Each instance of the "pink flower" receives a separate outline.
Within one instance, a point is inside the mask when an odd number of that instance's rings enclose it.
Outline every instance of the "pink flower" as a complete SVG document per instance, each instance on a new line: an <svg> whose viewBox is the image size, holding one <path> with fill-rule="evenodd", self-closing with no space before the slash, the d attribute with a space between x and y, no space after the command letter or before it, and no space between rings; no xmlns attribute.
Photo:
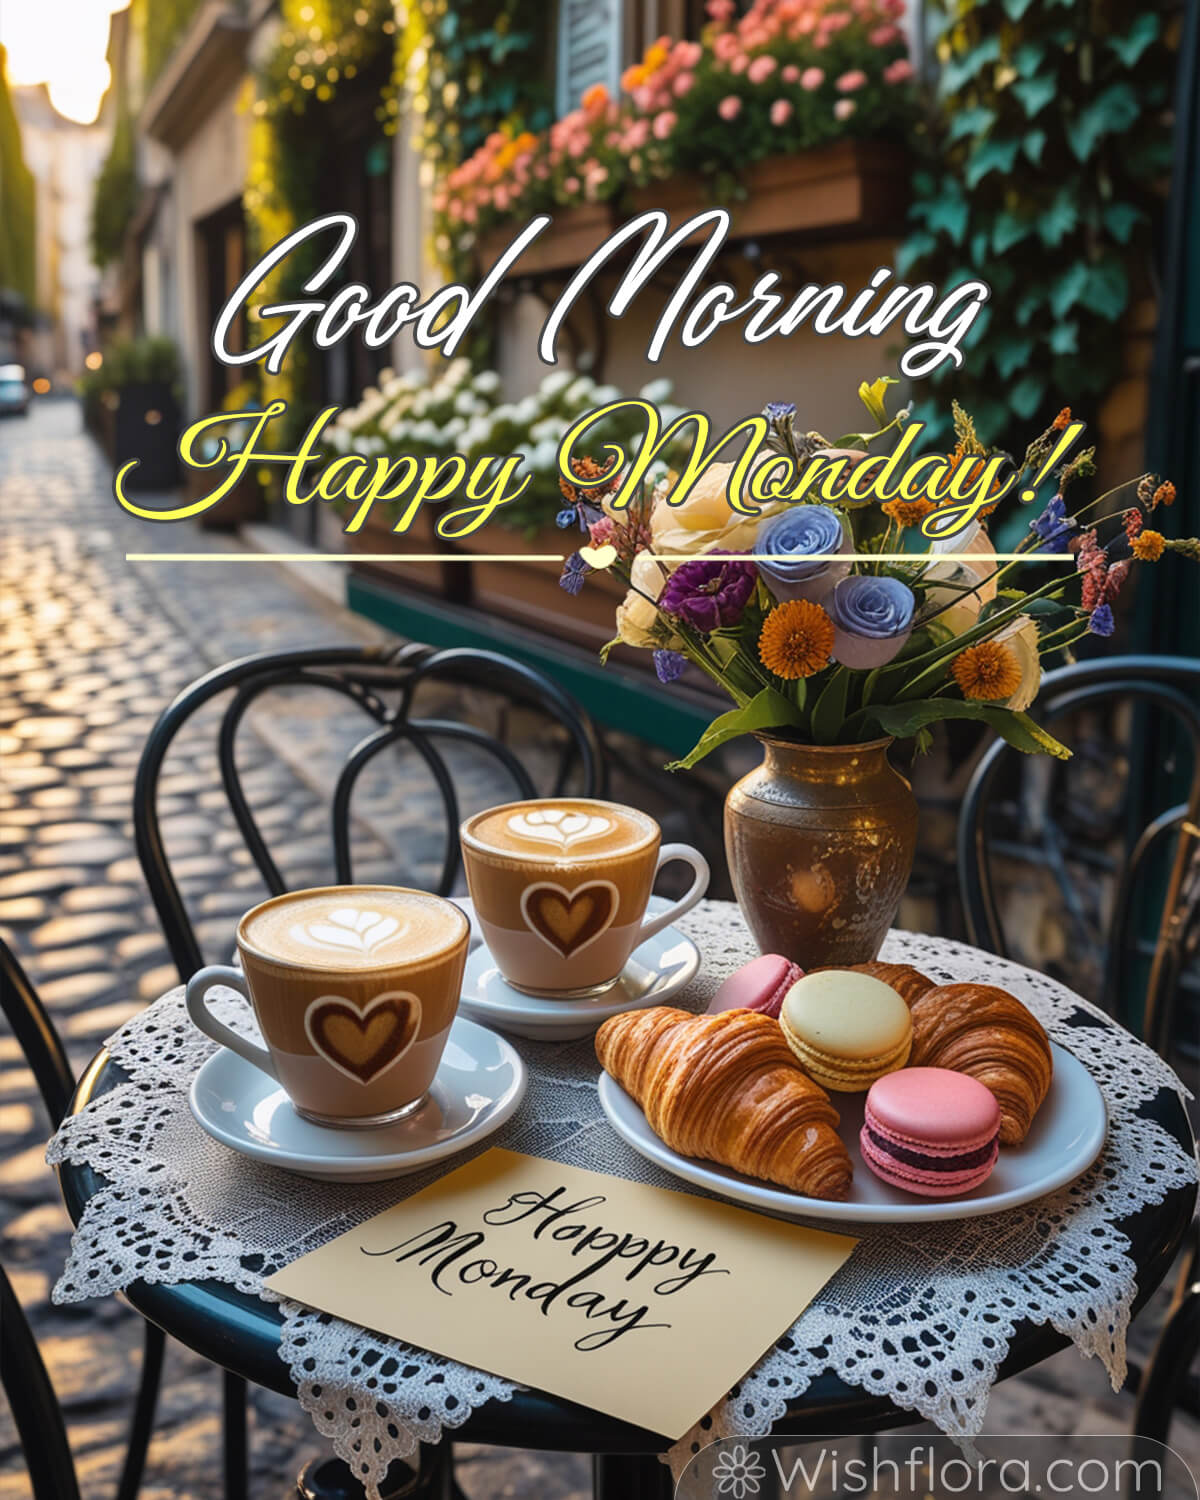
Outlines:
<svg viewBox="0 0 1200 1500"><path fill-rule="evenodd" d="M676 44L673 55L674 60L681 69L693 69L699 62L703 54L703 48L699 43L682 41Z"/></svg>
<svg viewBox="0 0 1200 1500"><path fill-rule="evenodd" d="M573 195L579 192L581 184L579 178L575 176L571 176L566 178L563 185L565 190L568 194Z"/></svg>
<svg viewBox="0 0 1200 1500"><path fill-rule="evenodd" d="M649 137L651 129L651 123L648 119L642 118L632 122L626 131L623 142L622 149L626 151L636 150L645 144Z"/></svg>
<svg viewBox="0 0 1200 1500"><path fill-rule="evenodd" d="M744 53L740 53L730 61L730 70L736 74L740 74L746 71L749 63L748 57Z"/></svg>
<svg viewBox="0 0 1200 1500"><path fill-rule="evenodd" d="M843 98L835 104L833 112L836 119L843 121L848 119L855 113L857 106L855 101Z"/></svg>
<svg viewBox="0 0 1200 1500"><path fill-rule="evenodd" d="M768 55L759 55L748 65L747 76L751 82L757 85L763 83L776 69L776 60Z"/></svg>
<svg viewBox="0 0 1200 1500"><path fill-rule="evenodd" d="M718 104L718 112L721 118L727 121L734 121L742 110L742 101L737 95L728 95Z"/></svg>
<svg viewBox="0 0 1200 1500"><path fill-rule="evenodd" d="M668 138L677 124L677 115L672 111L663 111L653 120L653 133L656 139L663 140Z"/></svg>
<svg viewBox="0 0 1200 1500"><path fill-rule="evenodd" d="M718 35L713 41L713 51L718 60L728 62L734 57L738 55L741 49L740 43L735 33L725 32Z"/></svg>
<svg viewBox="0 0 1200 1500"><path fill-rule="evenodd" d="M869 33L868 40L873 46L880 47L887 46L897 39L901 34L898 27L889 23L876 28Z"/></svg>
<svg viewBox="0 0 1200 1500"><path fill-rule="evenodd" d="M793 114L793 105L789 100L781 98L776 100L771 106L770 115L771 122L774 126L779 127L785 124Z"/></svg>
<svg viewBox="0 0 1200 1500"><path fill-rule="evenodd" d="M846 93L857 91L866 85L868 81L866 73L857 69L846 72L837 79L836 86L839 92Z"/></svg>
<svg viewBox="0 0 1200 1500"><path fill-rule="evenodd" d="M897 84L908 80L913 76L914 70L910 61L906 58L900 58L888 65L883 72L883 79L890 84Z"/></svg>
<svg viewBox="0 0 1200 1500"><path fill-rule="evenodd" d="M796 65L792 64L788 64L781 70L781 78L784 82L793 84L799 81L800 77L800 71Z"/></svg>
<svg viewBox="0 0 1200 1500"><path fill-rule="evenodd" d="M681 72L674 81L673 91L676 96L682 98L691 90L695 82L695 75L691 72Z"/></svg>
<svg viewBox="0 0 1200 1500"><path fill-rule="evenodd" d="M819 88L825 81L825 73L820 67L810 66L801 73L800 80L801 87L807 91L813 91Z"/></svg>
<svg viewBox="0 0 1200 1500"><path fill-rule="evenodd" d="M725 22L731 19L735 11L735 0L708 0L707 9L710 18L718 23Z"/></svg>

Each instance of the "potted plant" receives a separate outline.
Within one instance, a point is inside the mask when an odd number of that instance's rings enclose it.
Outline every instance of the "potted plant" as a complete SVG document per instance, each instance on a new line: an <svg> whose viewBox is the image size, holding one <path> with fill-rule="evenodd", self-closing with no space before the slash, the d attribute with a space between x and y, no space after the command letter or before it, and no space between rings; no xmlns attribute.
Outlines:
<svg viewBox="0 0 1200 1500"><path fill-rule="evenodd" d="M1134 482L1134 502L1114 517L1084 521L1112 501L1114 491L1068 514L1066 494L1093 467L1090 449L1058 469L1056 493L1030 524L1014 560L998 562L984 523L932 541L922 528L937 509L927 498L847 505L791 495L747 516L731 510L725 492L731 465L713 465L677 504L668 481L641 493L627 510L613 511L609 492L580 488L574 501L591 546L569 557L560 582L578 596L598 568L615 573L629 590L615 616L618 640L652 651L658 678L669 685L692 663L730 696L735 706L717 718L679 767L688 767L735 736L755 734L764 746L764 762L729 791L725 814L726 846L735 892L759 945L809 967L874 959L908 881L915 845L917 810L909 785L887 762L893 738L912 738L925 750L933 723L955 718L981 721L1026 752L1070 753L1027 715L1039 687L1042 655L1066 651L1083 636L1113 633L1113 601L1134 562L1154 562L1169 550L1200 560L1200 542L1167 540L1153 527L1153 510L1174 500L1174 487L1145 474ZM801 469L815 454L863 458L899 433L908 415L886 418L885 379L860 389L874 428L827 443L819 434L798 432L791 405L766 408L774 445ZM1048 463L1071 413L1065 412L1027 448L1016 489ZM955 464L974 466L988 459L969 419L956 408ZM1032 578L1025 558L1052 552Z"/></svg>

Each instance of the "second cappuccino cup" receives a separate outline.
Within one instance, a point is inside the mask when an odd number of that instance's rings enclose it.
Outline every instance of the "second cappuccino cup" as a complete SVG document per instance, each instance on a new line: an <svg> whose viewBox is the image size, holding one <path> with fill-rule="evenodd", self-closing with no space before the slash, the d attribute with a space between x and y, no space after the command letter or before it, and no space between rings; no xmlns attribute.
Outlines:
<svg viewBox="0 0 1200 1500"><path fill-rule="evenodd" d="M695 906L707 891L710 869L701 853L687 844L662 845L658 822L636 809L599 799L559 798L515 802L487 810L465 821L460 832L467 882L482 934L500 972L511 986L535 997L571 999L597 995L613 985L636 948ZM688 864L694 873L689 891L666 910L647 917L647 907L659 869L676 860Z"/></svg>

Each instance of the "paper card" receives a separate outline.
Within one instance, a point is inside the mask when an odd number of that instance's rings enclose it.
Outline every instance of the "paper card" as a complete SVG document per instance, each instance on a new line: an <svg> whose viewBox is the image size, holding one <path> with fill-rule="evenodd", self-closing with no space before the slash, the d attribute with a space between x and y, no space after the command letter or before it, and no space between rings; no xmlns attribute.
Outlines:
<svg viewBox="0 0 1200 1500"><path fill-rule="evenodd" d="M278 1293L354 1323L677 1439L710 1410L786 1330L853 1250L857 1240L784 1222L686 1193L664 1190L495 1148L413 1196L293 1263L266 1282Z"/></svg>

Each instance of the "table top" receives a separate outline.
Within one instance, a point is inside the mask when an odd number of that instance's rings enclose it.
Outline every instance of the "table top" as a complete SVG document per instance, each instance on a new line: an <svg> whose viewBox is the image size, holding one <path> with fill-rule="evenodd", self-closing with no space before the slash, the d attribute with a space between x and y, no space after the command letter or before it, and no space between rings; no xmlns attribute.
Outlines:
<svg viewBox="0 0 1200 1500"><path fill-rule="evenodd" d="M278 1307L213 1280L169 1285L132 1284L126 1293L131 1305L164 1331L210 1361L257 1384L290 1395L296 1394L279 1348L282 1319ZM594 1452L659 1452L671 1445L660 1436L542 1392L523 1391L509 1401L490 1401L473 1412L455 1435L465 1441L556 1450ZM827 1372L817 1377L775 1428L798 1436L879 1431L912 1423L920 1418ZM1138 1269L1135 1311L1145 1303L1168 1272L1194 1211L1196 1189L1172 1189L1162 1201L1119 1221ZM1001 1379L1017 1374L1062 1349L1068 1341L1050 1327L1021 1319L999 1374ZM58 1168L64 1200L73 1221L77 1224L89 1200L104 1186L102 1177L87 1164L65 1163ZM116 1086L124 1075L102 1050L84 1072L70 1109L75 1113ZM1193 1137L1179 1094L1164 1087L1145 1108L1189 1152ZM1081 1023L1096 1025L1093 1018L1081 1017Z"/></svg>

